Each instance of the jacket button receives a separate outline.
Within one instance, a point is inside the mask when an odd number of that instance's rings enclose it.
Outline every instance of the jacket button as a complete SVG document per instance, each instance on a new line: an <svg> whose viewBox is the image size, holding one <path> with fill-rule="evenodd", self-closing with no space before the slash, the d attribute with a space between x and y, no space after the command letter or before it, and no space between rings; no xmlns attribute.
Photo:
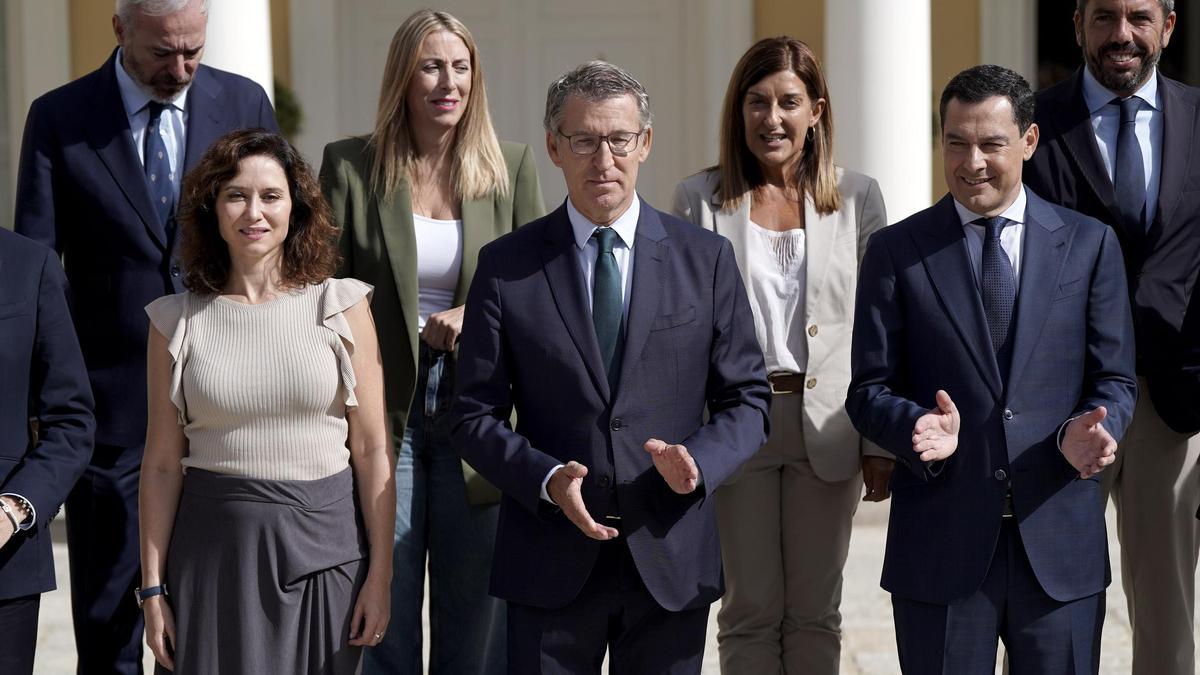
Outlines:
<svg viewBox="0 0 1200 675"><path fill-rule="evenodd" d="M598 485L602 488L606 488L610 485L610 480L607 475L603 475L598 478Z"/></svg>
<svg viewBox="0 0 1200 675"><path fill-rule="evenodd" d="M996 469L993 475L997 481L1004 481L1007 479L1008 475L1006 471L1002 469Z"/></svg>
<svg viewBox="0 0 1200 675"><path fill-rule="evenodd" d="M809 378L806 383L806 388L811 390L815 388L817 382L816 378Z"/></svg>
<svg viewBox="0 0 1200 675"><path fill-rule="evenodd" d="M818 326L814 324L808 328L808 335L811 337L815 337L818 333Z"/></svg>
<svg viewBox="0 0 1200 675"><path fill-rule="evenodd" d="M1011 410L1006 408L1003 412L1003 418L1006 420L1013 420L1014 414Z"/></svg>
<svg viewBox="0 0 1200 675"><path fill-rule="evenodd" d="M610 430L614 431L618 431L622 428L623 424L622 420L619 418L613 418L610 422Z"/></svg>

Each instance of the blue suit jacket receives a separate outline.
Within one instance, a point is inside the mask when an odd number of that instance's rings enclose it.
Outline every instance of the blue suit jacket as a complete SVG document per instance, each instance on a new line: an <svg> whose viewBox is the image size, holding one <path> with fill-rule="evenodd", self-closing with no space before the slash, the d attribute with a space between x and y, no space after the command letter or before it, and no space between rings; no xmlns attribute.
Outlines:
<svg viewBox="0 0 1200 675"><path fill-rule="evenodd" d="M0 493L18 493L30 501L36 511L37 521L32 529L17 533L0 551L0 601L55 589L55 581L49 525L91 457L94 428L92 396L78 343L70 319L62 270L52 251L0 227L0 373L4 373L0 394ZM29 419L37 418L39 440L34 444Z"/></svg>
<svg viewBox="0 0 1200 675"><path fill-rule="evenodd" d="M1005 387L992 350L986 320L959 218L949 195L930 208L873 235L864 258L858 289L847 412L861 433L895 455L900 464L892 478L893 495L882 586L902 598L943 604L976 592L985 577L999 536L1006 486L1010 480L1019 532L1037 579L1049 596L1063 602L1100 592L1110 581L1099 476L1082 480L1057 449L1057 432L1066 419L1101 405L1108 409L1105 427L1120 440L1136 403L1133 332L1120 248L1113 231L1095 219L1052 205L1029 190L1012 362ZM963 417L957 451L932 472L912 449L911 437L917 419L933 406L937 389L946 389Z"/></svg>
<svg viewBox="0 0 1200 675"><path fill-rule="evenodd" d="M29 109L21 151L16 199L15 230L63 254L77 329L97 401L97 443L124 446L141 445L146 430L145 365L148 320L143 308L154 299L180 290L178 270L171 267L171 244L151 202L144 171L133 142L117 83L115 53L100 69L37 98ZM278 130L264 89L250 80L201 65L188 93L185 170L194 166L211 143L226 132L246 126Z"/></svg>
<svg viewBox="0 0 1200 675"><path fill-rule="evenodd" d="M455 445L469 463L503 492L491 583L493 595L527 605L552 608L564 606L577 596L598 557L600 542L589 539L539 495L541 483L553 466L575 459L590 469L581 491L592 517L616 515L645 584L660 605L672 611L708 605L724 592L711 492L765 442L769 393L746 295L729 241L655 210L643 202L635 239L632 290L618 391L610 391L599 352L566 205L483 247L470 289L458 363L457 396L453 409ZM670 490L641 446L652 437L686 445L699 467L704 482L693 494L682 496ZM515 432L508 423L513 407L519 420Z"/></svg>

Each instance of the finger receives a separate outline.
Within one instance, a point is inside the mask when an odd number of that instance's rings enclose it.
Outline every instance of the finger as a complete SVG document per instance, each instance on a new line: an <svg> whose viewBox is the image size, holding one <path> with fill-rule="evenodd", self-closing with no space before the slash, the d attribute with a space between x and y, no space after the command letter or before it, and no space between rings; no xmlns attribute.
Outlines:
<svg viewBox="0 0 1200 675"><path fill-rule="evenodd" d="M644 450L655 456L660 456L669 445L660 439L650 438L644 444Z"/></svg>
<svg viewBox="0 0 1200 675"><path fill-rule="evenodd" d="M920 453L920 459L925 462L935 461L947 458L952 454L953 450L937 449L929 449Z"/></svg>
<svg viewBox="0 0 1200 675"><path fill-rule="evenodd" d="M562 469L568 477L582 479L587 475L588 471L587 467L576 461L570 461Z"/></svg>
<svg viewBox="0 0 1200 675"><path fill-rule="evenodd" d="M935 396L938 407L941 412L945 414L954 415L958 414L957 408L948 393L944 390L938 390Z"/></svg>
<svg viewBox="0 0 1200 675"><path fill-rule="evenodd" d="M1097 425L1105 419L1107 415L1106 407L1102 406L1098 406L1098 407L1085 413L1078 418L1080 422L1089 427Z"/></svg>
<svg viewBox="0 0 1200 675"><path fill-rule="evenodd" d="M349 638L351 642L362 637L362 631L365 617L363 608L361 602L356 602L352 617Z"/></svg>
<svg viewBox="0 0 1200 675"><path fill-rule="evenodd" d="M596 523L587 510L580 495L573 491L568 497L567 502L562 508L564 513L570 521L588 537L602 541L610 539L618 535L616 530Z"/></svg>

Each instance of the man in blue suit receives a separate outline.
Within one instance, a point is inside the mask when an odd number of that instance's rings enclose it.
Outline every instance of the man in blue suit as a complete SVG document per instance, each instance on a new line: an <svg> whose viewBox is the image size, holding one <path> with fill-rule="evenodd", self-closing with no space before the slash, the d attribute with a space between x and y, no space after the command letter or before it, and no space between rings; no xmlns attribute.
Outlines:
<svg viewBox="0 0 1200 675"><path fill-rule="evenodd" d="M642 85L618 67L599 61L582 65L550 85L545 120L548 153L564 175L569 197L559 209L484 247L466 305L453 418L455 444L468 462L503 492L490 592L508 601L509 673L598 673L607 648L614 672L699 673L709 605L724 592L711 493L766 440L769 389L748 303L728 241L651 208L635 192L638 167L649 156L652 134L648 97ZM518 422L515 432L508 419L515 408Z"/></svg>
<svg viewBox="0 0 1200 675"><path fill-rule="evenodd" d="M200 65L207 21L207 0L121 0L112 21L119 47L100 69L38 98L29 109L20 159L16 203L16 230L62 253L80 340L96 400L97 434L93 461L67 502L73 613L81 673L140 673L142 617L132 594L139 579L137 488L146 424L145 354L149 322L142 308L161 295L182 290L172 256L176 230L174 216L181 178L216 138L233 129L251 127L277 128L265 91L247 79Z"/></svg>
<svg viewBox="0 0 1200 675"><path fill-rule="evenodd" d="M941 101L943 155L950 194L933 206L873 235L861 266L852 348L852 376L846 408L858 431L898 458L882 582L891 593L901 666L905 673L991 674L994 670L997 638L1004 640L1013 674L1097 673L1105 589L1110 580L1099 474L1112 460L1135 405L1133 332L1120 248L1112 230L1098 221L1044 201L1021 183L1022 168L1037 146L1033 93L1022 77L998 66L979 66L960 73L946 86Z"/></svg>
<svg viewBox="0 0 1200 675"><path fill-rule="evenodd" d="M50 530L51 521L91 457L94 429L93 400L78 342L71 322L62 270L52 251L0 227L0 372L4 373L4 384L0 389L0 633L4 641L0 653L0 674L17 675L32 673L36 643L40 594L56 588Z"/></svg>

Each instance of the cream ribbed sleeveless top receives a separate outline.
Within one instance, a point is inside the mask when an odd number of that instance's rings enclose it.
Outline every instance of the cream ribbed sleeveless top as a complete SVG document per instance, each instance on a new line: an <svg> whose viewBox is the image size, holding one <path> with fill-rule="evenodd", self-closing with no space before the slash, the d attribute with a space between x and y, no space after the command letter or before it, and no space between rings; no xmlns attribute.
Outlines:
<svg viewBox="0 0 1200 675"><path fill-rule="evenodd" d="M347 410L356 406L354 373L349 360L354 338L342 313L372 292L370 286L354 279L329 279L251 306L218 295L202 296L186 292L160 298L145 308L155 328L166 337L173 364L169 396L177 408L188 446L183 467L269 480L315 480L343 471L349 464Z"/></svg>

